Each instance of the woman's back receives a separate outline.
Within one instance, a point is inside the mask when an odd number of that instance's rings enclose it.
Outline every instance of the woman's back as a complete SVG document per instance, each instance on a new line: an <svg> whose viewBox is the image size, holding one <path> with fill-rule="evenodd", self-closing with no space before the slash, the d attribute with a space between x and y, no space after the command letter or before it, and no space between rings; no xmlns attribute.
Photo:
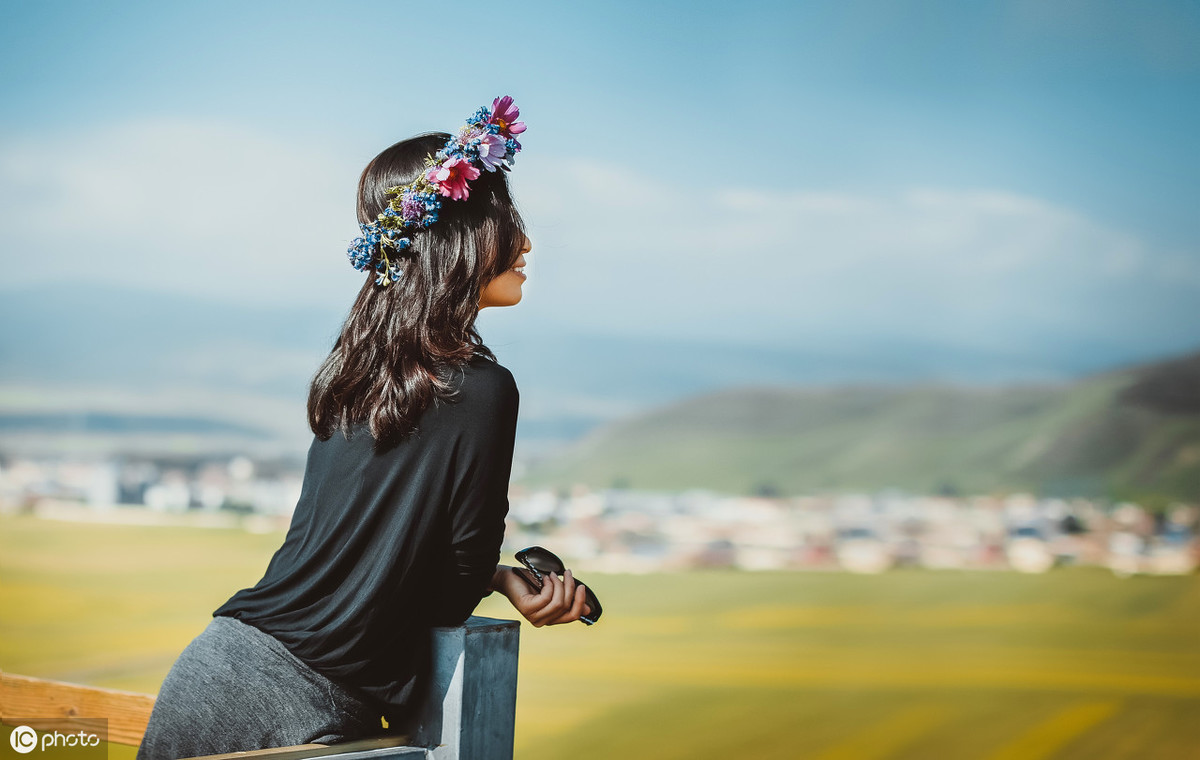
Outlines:
<svg viewBox="0 0 1200 760"><path fill-rule="evenodd" d="M275 637L310 667L371 697L389 719L410 701L428 659L428 627L461 623L486 593L500 557L519 398L513 374L497 363L478 355L453 375L457 400L432 404L420 415L418 432L378 453L365 423L354 424L349 440L340 431L324 442L315 437L309 451L302 491L284 541L256 586L240 590L212 614L237 618Z"/></svg>

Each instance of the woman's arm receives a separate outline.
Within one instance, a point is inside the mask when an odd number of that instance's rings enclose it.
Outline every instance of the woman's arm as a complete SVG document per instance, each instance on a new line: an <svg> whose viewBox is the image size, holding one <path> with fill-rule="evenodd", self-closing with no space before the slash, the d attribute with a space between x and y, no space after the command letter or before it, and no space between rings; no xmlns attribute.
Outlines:
<svg viewBox="0 0 1200 760"><path fill-rule="evenodd" d="M435 625L458 625L468 617L480 600L490 592L505 530L505 518L509 509L508 490L513 457L519 401L519 393L510 373L501 367L495 375L473 375L471 384L463 388L463 398L445 413L453 415L456 437L449 460L455 485L448 515L449 544L438 596L435 600L432 619Z"/></svg>
<svg viewBox="0 0 1200 760"><path fill-rule="evenodd" d="M553 573L544 573L541 592L533 592L527 583L516 575L523 570L501 564L496 567L489 590L502 593L525 618L536 627L573 622L589 611L585 601L586 596L584 586L576 583L570 569L566 570L561 580Z"/></svg>

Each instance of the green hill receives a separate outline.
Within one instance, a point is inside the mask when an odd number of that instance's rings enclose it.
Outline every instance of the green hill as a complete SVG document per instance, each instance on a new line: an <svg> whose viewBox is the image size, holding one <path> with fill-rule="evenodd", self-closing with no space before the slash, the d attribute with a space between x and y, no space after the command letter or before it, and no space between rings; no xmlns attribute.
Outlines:
<svg viewBox="0 0 1200 760"><path fill-rule="evenodd" d="M790 495L830 490L897 488L920 493L977 493L1024 490L1046 495L1139 499L1155 508L1177 499L1200 501L1200 353L1175 360L1092 375L1068 384L987 388L938 385L811 388L737 388L700 396L604 427L554 456L533 465L518 482L524 485L564 487L577 482L591 486L649 489L709 488L729 493Z"/></svg>

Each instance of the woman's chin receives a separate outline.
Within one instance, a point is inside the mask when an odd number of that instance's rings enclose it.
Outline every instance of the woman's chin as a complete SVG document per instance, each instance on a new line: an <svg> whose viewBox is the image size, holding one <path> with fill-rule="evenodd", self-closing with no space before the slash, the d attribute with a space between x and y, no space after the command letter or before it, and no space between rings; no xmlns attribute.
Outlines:
<svg viewBox="0 0 1200 760"><path fill-rule="evenodd" d="M496 307L517 305L522 299L525 277L514 271L510 271L493 280L484 291L481 300L481 308L489 306Z"/></svg>
<svg viewBox="0 0 1200 760"><path fill-rule="evenodd" d="M515 305L521 301L523 296L522 284L518 283L505 288L501 294L501 300L503 305L508 306Z"/></svg>
<svg viewBox="0 0 1200 760"><path fill-rule="evenodd" d="M496 294L488 294L491 296L481 303L481 308L488 307L504 307L516 305L522 300L522 294L519 289L512 293Z"/></svg>

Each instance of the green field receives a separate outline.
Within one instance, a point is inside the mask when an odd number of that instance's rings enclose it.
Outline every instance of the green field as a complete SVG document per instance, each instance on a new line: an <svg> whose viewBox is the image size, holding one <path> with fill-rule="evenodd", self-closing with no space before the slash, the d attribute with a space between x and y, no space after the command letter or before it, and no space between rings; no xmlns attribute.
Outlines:
<svg viewBox="0 0 1200 760"><path fill-rule="evenodd" d="M873 578L842 574L713 572L640 576L584 574L605 602L605 618L596 626L523 627L517 724L517 758L939 758L1032 760L1038 758L1200 758L1200 576L1116 578L1104 570L1077 568L1036 576L997 572L901 571ZM256 583L283 534L250 534L239 530L78 524L5 516L0 524L0 668L17 673L154 693L180 650L209 622L212 610L239 588ZM488 599L478 614L513 618L502 599ZM133 758L132 748L114 748L112 758Z"/></svg>

